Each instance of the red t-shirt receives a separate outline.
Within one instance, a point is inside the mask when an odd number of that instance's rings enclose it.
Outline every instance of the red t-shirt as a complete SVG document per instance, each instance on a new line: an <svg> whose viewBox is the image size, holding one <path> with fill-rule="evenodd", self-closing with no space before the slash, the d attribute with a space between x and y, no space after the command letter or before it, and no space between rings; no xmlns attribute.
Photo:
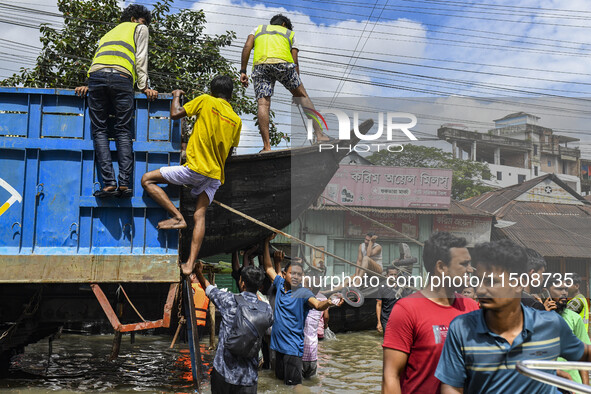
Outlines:
<svg viewBox="0 0 591 394"><path fill-rule="evenodd" d="M408 354L408 361L401 380L402 393L440 393L440 382L434 375L443 347L446 338L449 325L456 316L479 309L475 301L457 294L453 305L449 306L440 305L427 298L419 291L398 301L391 312L385 331L383 347L398 350Z"/></svg>

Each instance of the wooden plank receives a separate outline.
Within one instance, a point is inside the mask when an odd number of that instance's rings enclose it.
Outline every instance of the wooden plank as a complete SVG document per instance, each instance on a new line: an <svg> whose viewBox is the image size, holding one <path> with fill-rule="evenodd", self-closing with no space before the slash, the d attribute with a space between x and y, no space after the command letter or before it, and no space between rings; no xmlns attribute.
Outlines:
<svg viewBox="0 0 591 394"><path fill-rule="evenodd" d="M191 283L189 277L185 275L183 282L183 293L184 297L185 313L187 321L186 328L187 326L187 335L189 342L191 361L191 367L194 386L199 393L200 389L200 379L201 357L199 344L198 327L196 322L195 307L194 303Z"/></svg>
<svg viewBox="0 0 591 394"><path fill-rule="evenodd" d="M120 255L73 255L69 256L57 255L20 255L8 256L0 256L0 283L94 283L127 282L153 283L174 282L179 281L179 272L176 255L148 255L142 256Z"/></svg>

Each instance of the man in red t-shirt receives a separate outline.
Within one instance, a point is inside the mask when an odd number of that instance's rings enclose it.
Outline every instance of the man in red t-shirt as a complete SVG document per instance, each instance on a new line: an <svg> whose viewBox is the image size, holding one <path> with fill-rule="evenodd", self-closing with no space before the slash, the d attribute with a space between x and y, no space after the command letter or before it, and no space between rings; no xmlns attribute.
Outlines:
<svg viewBox="0 0 591 394"><path fill-rule="evenodd" d="M472 271L470 255L466 247L466 240L445 232L434 233L425 243L423 251L423 263L431 278L428 284L420 291L398 301L391 312L384 337L383 348L383 370L382 393L439 393L441 383L434 375L443 347L449 325L456 316L479 309L478 304L473 300L456 293L457 288L449 286L455 277L467 278Z"/></svg>

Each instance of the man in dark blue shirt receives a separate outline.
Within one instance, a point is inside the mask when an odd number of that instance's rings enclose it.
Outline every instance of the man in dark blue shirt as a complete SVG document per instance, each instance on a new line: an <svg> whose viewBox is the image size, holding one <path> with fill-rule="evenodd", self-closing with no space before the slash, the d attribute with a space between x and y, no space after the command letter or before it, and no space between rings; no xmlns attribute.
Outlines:
<svg viewBox="0 0 591 394"><path fill-rule="evenodd" d="M278 274L273 267L269 252L269 241L274 238L274 235L266 241L263 254L265 271L277 290L274 313L274 322L271 335L271 349L276 351L275 371L277 378L283 380L286 385L301 385L303 364L302 359L304 347L304 325L309 310L313 308L320 311L324 311L334 304L329 300L319 301L309 289L302 287L303 273L303 266L298 263L288 263L284 270L285 279ZM337 305L342 305L342 298Z"/></svg>
<svg viewBox="0 0 591 394"><path fill-rule="evenodd" d="M225 346L226 339L229 335L235 321L238 307L234 294L220 290L209 283L202 274L202 263L198 261L196 269L197 279L205 290L206 294L219 310L222 318L219 335L219 341L211 373L211 388L213 393L253 394L257 392L258 372L258 360L257 356L249 358L234 356ZM249 266L242 269L239 284L242 297L249 303L262 302L257 299L256 293L262 284L264 277L263 271L259 267ZM265 303L269 317L269 326L273 320L273 315L269 305Z"/></svg>

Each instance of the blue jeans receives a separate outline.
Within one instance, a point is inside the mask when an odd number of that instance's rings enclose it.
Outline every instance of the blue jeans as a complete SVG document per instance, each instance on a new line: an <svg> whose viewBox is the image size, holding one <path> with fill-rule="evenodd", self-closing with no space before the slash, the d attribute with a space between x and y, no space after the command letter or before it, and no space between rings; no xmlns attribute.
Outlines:
<svg viewBox="0 0 591 394"><path fill-rule="evenodd" d="M118 180L119 186L130 187L133 168L133 159L132 140L133 136L132 125L134 106L134 93L132 77L120 72L103 72L99 71L90 74L88 81L89 92L88 97L89 112L97 166L103 181L103 187L117 186L109 147L107 121L111 112L115 116L113 129L118 154L119 172Z"/></svg>

